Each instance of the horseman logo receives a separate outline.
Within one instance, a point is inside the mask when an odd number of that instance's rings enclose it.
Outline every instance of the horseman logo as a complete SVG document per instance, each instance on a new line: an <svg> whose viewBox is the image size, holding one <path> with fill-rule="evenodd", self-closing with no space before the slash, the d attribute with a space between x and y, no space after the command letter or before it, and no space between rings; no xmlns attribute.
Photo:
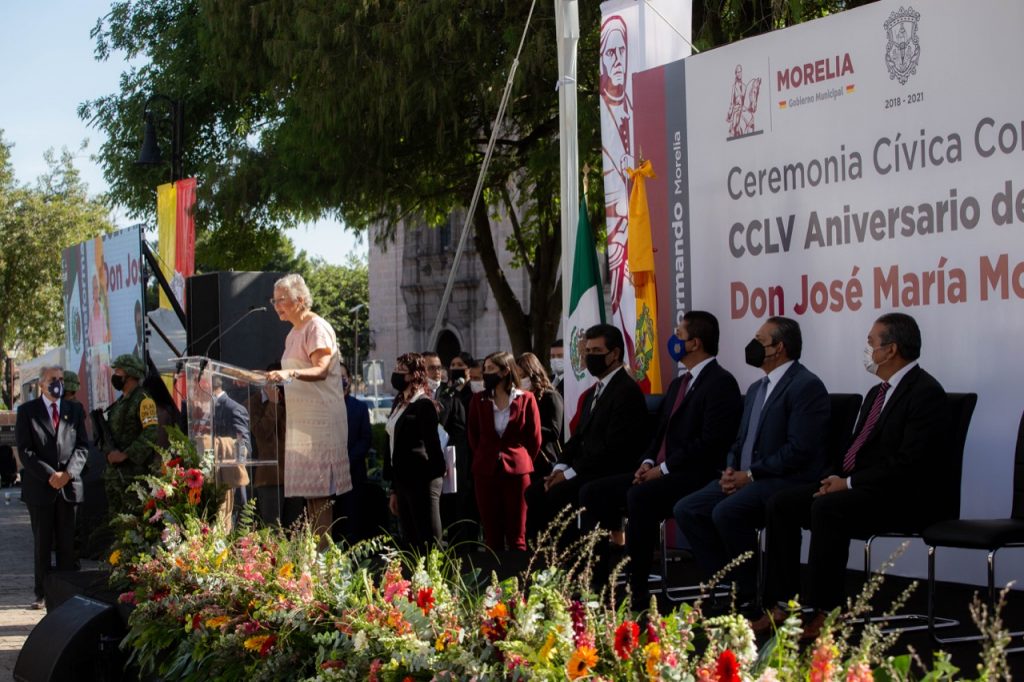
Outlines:
<svg viewBox="0 0 1024 682"><path fill-rule="evenodd" d="M764 130L755 130L755 117L757 110L761 80L760 76L744 82L743 78L743 68L738 64L735 68L735 78L733 82L729 107L726 119L728 126L728 134L727 141L733 140L753 135L761 134Z"/></svg>
<svg viewBox="0 0 1024 682"><path fill-rule="evenodd" d="M898 80L901 85L905 85L912 74L916 74L920 53L920 48L917 30L917 25L921 15L908 6L906 10L902 7L892 12L887 20L883 23L887 36L887 42L885 54L885 59L889 74L891 80Z"/></svg>

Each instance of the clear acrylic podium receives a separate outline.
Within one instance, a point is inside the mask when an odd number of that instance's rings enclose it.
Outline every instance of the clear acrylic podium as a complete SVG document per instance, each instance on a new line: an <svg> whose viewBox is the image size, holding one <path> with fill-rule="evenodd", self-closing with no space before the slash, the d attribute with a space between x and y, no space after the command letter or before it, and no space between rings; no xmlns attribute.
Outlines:
<svg viewBox="0 0 1024 682"><path fill-rule="evenodd" d="M267 383L265 373L253 371L206 358L193 356L182 358L186 383L186 402L183 408L186 412L189 438L198 451L213 460L218 482L229 486L220 514L221 521L232 526L241 508L250 500L255 500L258 516L267 524L280 521L283 498L283 472L281 468L284 427L284 412L283 393L278 385Z"/></svg>

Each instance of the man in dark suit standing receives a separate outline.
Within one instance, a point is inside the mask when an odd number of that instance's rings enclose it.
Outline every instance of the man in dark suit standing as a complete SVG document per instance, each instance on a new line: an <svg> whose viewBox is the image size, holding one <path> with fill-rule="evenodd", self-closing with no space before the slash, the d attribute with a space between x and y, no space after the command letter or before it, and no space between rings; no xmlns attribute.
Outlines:
<svg viewBox="0 0 1024 682"><path fill-rule="evenodd" d="M82 471L88 458L88 446L83 407L75 401L62 400L64 391L62 367L44 367L41 377L42 395L18 408L16 423L16 441L24 472L21 497L29 509L34 541L34 609L44 609L44 580L50 569L51 546L56 538L57 570L75 570L74 538L76 506L83 498Z"/></svg>
<svg viewBox="0 0 1024 682"><path fill-rule="evenodd" d="M646 406L642 391L623 366L624 342L621 332L610 324L599 324L588 328L585 334L585 359L588 370L598 381L583 394L579 422L551 473L540 483L532 485L527 492L527 503L538 515L544 526L567 505L577 506L579 492L584 484L603 477L631 471L646 444Z"/></svg>
<svg viewBox="0 0 1024 682"><path fill-rule="evenodd" d="M674 508L675 519L689 542L699 563L710 577L743 552L756 550L756 530L764 524L766 504L770 497L782 490L819 479L825 464L825 442L830 410L828 394L821 380L799 362L802 349L802 336L797 321L784 317L770 317L760 328L745 349L746 363L764 370L765 376L748 388L738 434L727 456L727 466L719 479L680 500ZM754 561L746 561L737 568L735 578L740 603L752 599L756 593Z"/></svg>
<svg viewBox="0 0 1024 682"><path fill-rule="evenodd" d="M725 457L737 431L742 413L742 401L737 383L733 376L718 364L719 328L717 319L707 311L691 311L686 313L670 343L670 354L687 369L669 385L660 409L654 437L634 472L603 478L584 485L580 493L580 500L585 509L583 526L587 530L599 523L604 529L621 529L622 509L626 509L628 521L627 547L633 608L638 611L647 608L649 600L648 580L660 522L671 517L673 507L680 498L701 488L716 478L725 465Z"/></svg>
<svg viewBox="0 0 1024 682"><path fill-rule="evenodd" d="M937 520L942 507L930 498L941 482L943 443L948 434L947 396L941 385L918 364L922 336L914 318L902 313L890 313L879 317L869 332L863 360L866 369L882 381L868 392L843 459L832 464L832 473L817 483L812 483L778 494L768 505L767 542L768 569L766 590L767 604L793 597L799 589L801 528L811 529L808 563L811 579L805 602L819 610L807 624L806 636L817 637L827 612L843 603L845 574L851 537L926 525ZM786 617L785 610L778 607L754 624L765 631Z"/></svg>

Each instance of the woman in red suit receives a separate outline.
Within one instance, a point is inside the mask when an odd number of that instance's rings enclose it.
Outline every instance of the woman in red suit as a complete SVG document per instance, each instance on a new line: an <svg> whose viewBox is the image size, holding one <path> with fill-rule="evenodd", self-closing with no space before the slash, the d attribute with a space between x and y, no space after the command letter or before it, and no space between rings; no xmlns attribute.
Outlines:
<svg viewBox="0 0 1024 682"><path fill-rule="evenodd" d="M472 466L478 507L487 546L496 551L526 549L526 513L525 490L529 486L533 463L541 444L541 429L538 407L533 394L519 389L519 372L513 356L506 352L496 352L486 358L483 367L485 390L472 396L467 427L469 441L473 455Z"/></svg>

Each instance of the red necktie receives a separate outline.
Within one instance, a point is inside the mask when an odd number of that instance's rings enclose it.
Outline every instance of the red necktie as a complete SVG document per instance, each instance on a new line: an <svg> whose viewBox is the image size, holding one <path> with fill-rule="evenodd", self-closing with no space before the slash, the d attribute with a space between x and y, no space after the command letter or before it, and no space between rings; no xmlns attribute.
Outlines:
<svg viewBox="0 0 1024 682"><path fill-rule="evenodd" d="M885 395L890 386L888 382L883 382L877 394L863 426L857 437L845 455L843 462L843 472L848 473L853 471L856 461L856 457L859 451L871 434L880 416L884 402Z"/></svg>
<svg viewBox="0 0 1024 682"><path fill-rule="evenodd" d="M57 407L55 403L51 403L51 413L53 426L55 431L58 429L59 421L59 415Z"/></svg>
<svg viewBox="0 0 1024 682"><path fill-rule="evenodd" d="M668 423L679 408L687 392L690 382L692 378L692 374L688 371L683 376L682 381L672 408L666 423L665 433L656 460L656 465L661 465L665 461L667 453Z"/></svg>

